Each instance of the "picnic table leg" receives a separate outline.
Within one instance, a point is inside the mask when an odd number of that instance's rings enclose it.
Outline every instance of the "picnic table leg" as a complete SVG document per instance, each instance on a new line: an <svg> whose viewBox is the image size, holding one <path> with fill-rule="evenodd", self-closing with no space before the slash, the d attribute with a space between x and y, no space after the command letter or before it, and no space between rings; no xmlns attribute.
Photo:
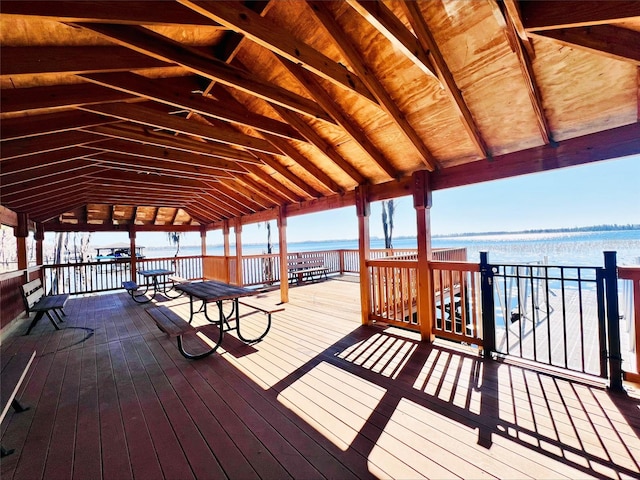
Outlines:
<svg viewBox="0 0 640 480"><path fill-rule="evenodd" d="M14 398L11 403L12 408L18 413L25 412L23 411L29 410L29 407L25 407L19 403L19 401ZM14 449L5 449L4 446L0 445L0 457L5 457L11 454L16 450Z"/></svg>
<svg viewBox="0 0 640 480"><path fill-rule="evenodd" d="M236 319L235 317L236 324L235 328L237 332L239 339L246 343L255 343L259 341L266 336L270 329L272 318L271 320L272 314L267 312L267 324L265 330L258 337L252 338L248 338L243 336L241 332L239 310L238 299L234 300L235 305Z"/></svg>

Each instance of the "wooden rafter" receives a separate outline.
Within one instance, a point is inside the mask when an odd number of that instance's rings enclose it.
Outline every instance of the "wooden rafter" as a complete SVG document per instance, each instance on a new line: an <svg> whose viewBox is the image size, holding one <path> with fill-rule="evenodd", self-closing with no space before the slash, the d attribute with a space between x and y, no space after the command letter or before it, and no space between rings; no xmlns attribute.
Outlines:
<svg viewBox="0 0 640 480"><path fill-rule="evenodd" d="M491 154L485 141L466 103L444 58L441 53L425 20L420 11L417 2L402 0L401 4L407 16L421 47L427 52L439 80L443 86L459 116L462 123L470 139L473 143L481 157L490 158Z"/></svg>
<svg viewBox="0 0 640 480"><path fill-rule="evenodd" d="M520 6L524 27L528 32L604 24L610 24L624 22L640 16L640 2L632 0L628 1L594 1L568 0L562 1L544 0L531 2L520 2Z"/></svg>
<svg viewBox="0 0 640 480"><path fill-rule="evenodd" d="M239 162L254 164L261 164L262 162L251 153L237 149L233 149L226 145L181 138L162 132L152 130L145 127L133 124L126 124L115 126L103 126L86 129L90 132L107 137L135 142L145 145L151 145L164 148L169 148L185 152L193 152L205 156L233 160Z"/></svg>
<svg viewBox="0 0 640 480"><path fill-rule="evenodd" d="M309 74L298 66L290 62L284 61L283 64L305 87L310 94L334 119L345 131L349 136L390 178L394 178L400 175L398 171L374 144L367 137L349 118L348 114L337 104L320 84Z"/></svg>
<svg viewBox="0 0 640 480"><path fill-rule="evenodd" d="M174 2L148 0L137 4L132 2L124 3L118 0L114 1L93 1L89 2L65 1L50 1L40 0L36 2L25 2L21 0L3 0L2 12L6 14L33 16L66 22L98 22L122 24L176 25L187 25L216 26L211 21Z"/></svg>
<svg viewBox="0 0 640 480"><path fill-rule="evenodd" d="M80 105L99 104L114 102L129 101L136 98L132 95L95 85L88 84L84 85L63 85L12 89L2 90L2 112L0 118L4 118L11 114L29 114L33 115L71 109Z"/></svg>
<svg viewBox="0 0 640 480"><path fill-rule="evenodd" d="M255 150L277 155L282 153L267 142L260 138L250 136L238 132L234 133L228 130L214 129L202 124L168 114L141 104L113 103L115 104L91 105L79 107L84 110L118 118L154 128L160 128L212 141L236 146L244 149Z"/></svg>
<svg viewBox="0 0 640 480"><path fill-rule="evenodd" d="M592 25L594 26L567 28L551 30L532 31L530 35L553 39L565 45L603 55L607 57L632 63L640 67L640 32L633 30L612 25Z"/></svg>
<svg viewBox="0 0 640 480"><path fill-rule="evenodd" d="M130 73L121 72L119 73L108 73L81 75L82 78L94 83L176 107L196 112L207 117L239 124L261 131L284 137L303 141L304 137L288 124L248 111L240 115L236 110L228 108L223 104L209 97L192 93L185 93L176 87L172 88L166 81L162 82Z"/></svg>
<svg viewBox="0 0 640 480"><path fill-rule="evenodd" d="M244 164L214 157L209 157L195 153L188 153L183 151L170 148L166 148L119 139L115 139L102 142L95 146L88 145L84 150L118 153L129 156L146 158L161 161L168 169L177 164L187 165L196 169L205 169L209 170L214 169L221 172L225 171L227 172L246 173Z"/></svg>
<svg viewBox="0 0 640 480"><path fill-rule="evenodd" d="M377 98L381 108L388 114L391 119L419 153L421 161L426 165L429 170L437 169L437 163L423 141L419 136L376 77L370 71L365 64L361 55L354 46L352 42L336 22L323 2L310 2L313 12L335 41L337 46L348 60L351 66Z"/></svg>
<svg viewBox="0 0 640 480"><path fill-rule="evenodd" d="M71 74L95 72L126 71L141 69L172 66L167 63L122 47L106 47L96 46L94 47L5 47L0 49L3 60L0 66L0 75L4 77L48 73L67 73Z"/></svg>
<svg viewBox="0 0 640 480"><path fill-rule="evenodd" d="M259 80L250 73L230 66L216 59L184 46L163 36L142 27L133 26L98 24L82 23L81 26L100 34L115 42L164 61L173 62L209 79L218 81L230 87L235 88L268 101L275 103L313 117L330 121L326 114L312 102L300 96L279 87Z"/></svg>
<svg viewBox="0 0 640 480"><path fill-rule="evenodd" d="M271 21L239 3L226 3L214 1L190 0L178 0L182 4L223 25L243 35L252 41L284 58L303 66L310 71L337 85L361 96L372 102L377 103L375 98L359 78L345 68L303 42L293 37Z"/></svg>
<svg viewBox="0 0 640 480"><path fill-rule="evenodd" d="M514 39L513 44L513 49L517 57L530 101L535 114L542 139L545 144L554 144L551 128L546 117L540 91L536 81L529 53L531 49L530 42L521 40L518 32L516 36L517 29L516 25L521 23L517 9L508 10L505 12L496 4L494 0L490 0L490 4L494 7L494 14L499 16L505 20L505 27Z"/></svg>
<svg viewBox="0 0 640 480"><path fill-rule="evenodd" d="M85 112L75 111L66 111L64 112L55 113L26 117L20 117L2 120L2 127L3 141L24 138L53 133L58 133L83 127L89 127L115 123L118 121L110 117L106 117Z"/></svg>
<svg viewBox="0 0 640 480"><path fill-rule="evenodd" d="M2 142L2 161L14 158L22 157L45 152L49 152L62 149L66 149L72 146L81 146L104 141L104 137L87 132L69 131L13 140Z"/></svg>

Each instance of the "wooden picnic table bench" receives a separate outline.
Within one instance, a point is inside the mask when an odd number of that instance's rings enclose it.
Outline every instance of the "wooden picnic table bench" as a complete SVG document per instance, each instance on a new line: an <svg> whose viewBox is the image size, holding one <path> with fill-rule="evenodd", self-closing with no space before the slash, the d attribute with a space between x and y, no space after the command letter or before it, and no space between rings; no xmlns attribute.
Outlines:
<svg viewBox="0 0 640 480"><path fill-rule="evenodd" d="M324 274L324 278L327 279L328 268L324 264L324 257L319 255L313 255L311 256L290 258L287 260L288 266L288 272L289 282L295 281L299 284L307 280L320 279Z"/></svg>
<svg viewBox="0 0 640 480"><path fill-rule="evenodd" d="M56 321L51 314L52 311L59 321L63 321L61 314L65 316L64 307L69 297L69 294L50 295L46 295L40 279L36 279L21 286L22 294L28 316L32 312L36 312L35 316L27 330L26 335L28 335L40 319L46 314L50 321L57 330L60 329Z"/></svg>
<svg viewBox="0 0 640 480"><path fill-rule="evenodd" d="M11 405L17 413L19 413L29 409L21 405L15 397L32 363L36 353L35 351L28 353L19 353L12 355L2 355L1 359L0 382L0 406L1 410L0 419L0 424L4 419ZM0 456L4 457L14 452L14 449L6 449L0 445Z"/></svg>

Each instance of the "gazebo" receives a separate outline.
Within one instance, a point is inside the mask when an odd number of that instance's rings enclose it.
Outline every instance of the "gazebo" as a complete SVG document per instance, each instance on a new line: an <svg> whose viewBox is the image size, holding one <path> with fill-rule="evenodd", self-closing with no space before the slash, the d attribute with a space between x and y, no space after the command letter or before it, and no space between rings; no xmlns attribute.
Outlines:
<svg viewBox="0 0 640 480"><path fill-rule="evenodd" d="M438 309L448 308L442 299L459 278L480 274L484 266L451 262L454 273L439 273L431 243L430 213L433 191L639 154L640 3L635 1L525 1L511 0L373 1L349 0L338 2L291 0L231 2L190 0L164 1L2 1L0 17L1 90L0 223L15 229L18 270L2 276L2 329L8 332L24 313L19 285L44 275L42 244L45 232L128 232L130 251L137 251L136 236L138 232L200 232L202 239L202 278L216 278L243 285L242 226L269 220L277 221L279 249L277 278L287 279L287 218L355 205L360 236L356 262L361 324L368 325L390 313L371 312L390 283L373 262L369 236L370 202L412 196L418 235L416 256L397 259L397 268L412 272L392 281L415 290L407 303L410 311L400 321L412 325L426 345L435 341ZM206 258L206 233L213 230L224 232L224 262ZM32 233L36 242L36 267L27 265L27 240ZM278 301L289 303L289 281L280 281ZM624 277L633 279L640 302L640 279L632 270ZM127 270L135 281L138 261L134 255ZM232 230L237 248L232 256L229 246ZM616 278L615 262L608 272Z"/></svg>

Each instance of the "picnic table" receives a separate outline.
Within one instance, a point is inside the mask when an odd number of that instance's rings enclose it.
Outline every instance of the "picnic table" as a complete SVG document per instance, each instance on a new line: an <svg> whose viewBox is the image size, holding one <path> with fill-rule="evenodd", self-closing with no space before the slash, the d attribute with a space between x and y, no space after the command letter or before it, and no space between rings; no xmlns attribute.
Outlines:
<svg viewBox="0 0 640 480"><path fill-rule="evenodd" d="M256 343L266 336L271 326L272 314L285 309L281 308L266 308L242 301L241 298L255 296L257 292L246 288L232 285L217 281L204 281L183 283L174 286L175 289L182 292L190 298L190 315L188 322L167 307L154 307L147 310L160 329L169 335L177 337L178 345L181 354L187 358L193 359L202 358L211 354L222 344L224 332L235 330L239 339L246 343ZM205 351L200 353L193 353L186 351L182 339L183 335L197 332L207 326L196 326L192 325L195 315L202 312L207 321L218 326L217 338L210 338L216 343ZM266 325L259 326L260 334L249 337L243 334L241 330L241 319L246 316L239 313L240 305L248 307L255 313L262 313L267 316ZM209 303L217 303L218 317L213 319L208 310ZM231 311L226 315L223 306L224 302L231 303ZM202 300L202 305L197 309L195 304Z"/></svg>
<svg viewBox="0 0 640 480"><path fill-rule="evenodd" d="M134 281L123 282L123 286L131 296L133 300L139 303L147 303L153 300L158 292L158 291L162 291L163 294L166 294L166 289L164 285L161 287L157 277L175 274L175 270L163 269L151 269L147 270L139 270L138 273L139 274L146 278L145 289L143 292L139 292L140 287ZM145 296L149 290L152 286L152 293L150 297ZM140 300L141 296L145 298Z"/></svg>

